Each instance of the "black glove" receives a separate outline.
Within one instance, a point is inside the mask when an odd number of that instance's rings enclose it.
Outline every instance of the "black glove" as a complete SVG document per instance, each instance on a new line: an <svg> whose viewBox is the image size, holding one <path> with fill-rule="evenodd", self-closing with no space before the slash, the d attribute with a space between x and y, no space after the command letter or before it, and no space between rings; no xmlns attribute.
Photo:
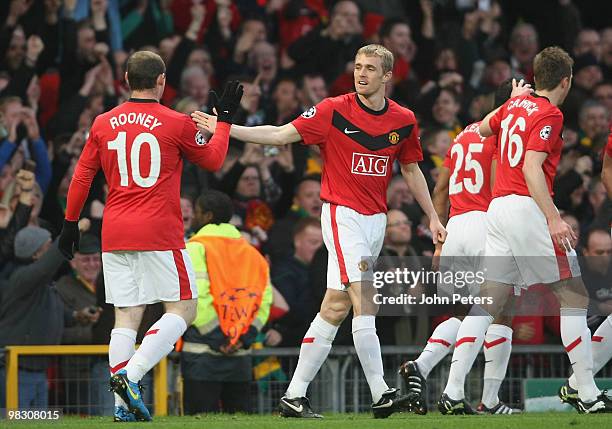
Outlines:
<svg viewBox="0 0 612 429"><path fill-rule="evenodd" d="M226 84L222 95L220 99L214 90L210 91L209 96L211 98L212 106L216 109L217 115L217 120L223 122L232 123L234 115L239 107L243 92L243 86L237 81L231 81Z"/></svg>
<svg viewBox="0 0 612 429"><path fill-rule="evenodd" d="M78 226L78 221L72 221L64 220L62 230L59 237L58 243L58 247L62 254L69 260L73 259L73 245L75 251L79 251L80 232Z"/></svg>

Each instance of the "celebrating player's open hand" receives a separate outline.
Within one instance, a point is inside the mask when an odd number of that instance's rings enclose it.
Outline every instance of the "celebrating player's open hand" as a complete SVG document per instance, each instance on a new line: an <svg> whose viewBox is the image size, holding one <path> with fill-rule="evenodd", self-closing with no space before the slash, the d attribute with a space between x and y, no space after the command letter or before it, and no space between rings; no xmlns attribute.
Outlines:
<svg viewBox="0 0 612 429"><path fill-rule="evenodd" d="M531 85L526 82L522 79L520 79L517 83L517 80L513 78L512 83L512 87L511 98L530 94L533 92Z"/></svg>
<svg viewBox="0 0 612 429"><path fill-rule="evenodd" d="M243 86L237 81L231 81L226 84L222 95L220 99L215 91L210 91L210 96L213 107L218 116L211 115L197 110L190 115L198 127L211 133L215 132L217 121L227 122L231 124L234 115L240 103L243 93Z"/></svg>
<svg viewBox="0 0 612 429"><path fill-rule="evenodd" d="M230 81L225 86L222 96L219 98L215 91L210 91L210 97L217 114L217 120L231 124L234 115L240 103L243 93L243 86L237 81Z"/></svg>

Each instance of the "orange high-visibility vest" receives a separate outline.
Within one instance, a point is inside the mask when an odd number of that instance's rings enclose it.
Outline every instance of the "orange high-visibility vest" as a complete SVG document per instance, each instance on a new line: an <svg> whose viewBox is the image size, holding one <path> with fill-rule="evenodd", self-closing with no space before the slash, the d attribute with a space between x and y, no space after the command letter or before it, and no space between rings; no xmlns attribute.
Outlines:
<svg viewBox="0 0 612 429"><path fill-rule="evenodd" d="M230 345L235 345L241 336L247 332L259 310L264 292L269 282L269 274L267 261L256 249L243 238L233 238L214 236L200 236L196 235L188 241L201 243L205 249L205 255L210 285L210 292L213 298L213 305L218 316L221 331L230 339Z"/></svg>

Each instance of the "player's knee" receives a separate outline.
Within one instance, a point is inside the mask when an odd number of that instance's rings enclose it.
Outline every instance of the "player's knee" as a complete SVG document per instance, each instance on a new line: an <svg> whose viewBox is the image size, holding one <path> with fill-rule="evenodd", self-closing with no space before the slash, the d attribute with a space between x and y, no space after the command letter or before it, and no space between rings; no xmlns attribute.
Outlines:
<svg viewBox="0 0 612 429"><path fill-rule="evenodd" d="M339 325L347 316L351 306L343 302L324 302L321 307L320 313L324 320L335 325Z"/></svg>

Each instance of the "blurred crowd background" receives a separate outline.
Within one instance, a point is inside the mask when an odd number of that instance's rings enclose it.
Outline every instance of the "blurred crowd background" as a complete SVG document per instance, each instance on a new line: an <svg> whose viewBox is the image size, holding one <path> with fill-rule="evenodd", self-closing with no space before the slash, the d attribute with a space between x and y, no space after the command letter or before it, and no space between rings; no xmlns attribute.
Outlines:
<svg viewBox="0 0 612 429"><path fill-rule="evenodd" d="M555 203L580 237L580 254L606 256L608 264L582 267L587 284L601 285L601 277L611 286L589 288L604 315L612 312L610 205L600 178L602 151L607 140L612 112L612 27L600 1L543 0L539 1L405 0L9 0L0 2L0 332L0 344L107 344L113 321L112 310L105 305L99 239L107 189L102 174L96 178L83 214L86 232L81 249L69 264L49 244L61 229L69 183L94 117L129 98L123 68L130 52L145 49L158 52L167 64L167 86L161 103L187 114L197 110L210 112L209 89L220 89L227 79L239 79L246 89L236 121L243 125L286 124L326 97L353 91L352 67L356 49L368 42L382 43L395 54L395 65L387 96L413 110L419 121L425 158L420 166L432 188L451 141L466 125L481 119L493 106L493 90L511 76L533 81L532 60L541 48L555 44L569 51L575 60L573 86L562 109L565 116L564 149L555 184ZM198 197L213 188L232 196L235 212L232 222L269 259L274 295L273 310L261 340L266 346L298 346L324 295L327 254L322 246L320 184L321 161L316 149L297 144L281 148L263 147L232 139L225 164L219 173L210 174L184 162L181 205L186 239L197 230ZM433 251L428 223L397 169L388 191L389 214L383 255L429 257ZM404 317L380 317L378 331L383 345L423 344L438 319L424 312ZM516 344L557 343L558 321L553 317L517 317L514 328ZM57 329L37 326L41 312L58 312ZM351 344L349 328L337 337L336 344Z"/></svg>

